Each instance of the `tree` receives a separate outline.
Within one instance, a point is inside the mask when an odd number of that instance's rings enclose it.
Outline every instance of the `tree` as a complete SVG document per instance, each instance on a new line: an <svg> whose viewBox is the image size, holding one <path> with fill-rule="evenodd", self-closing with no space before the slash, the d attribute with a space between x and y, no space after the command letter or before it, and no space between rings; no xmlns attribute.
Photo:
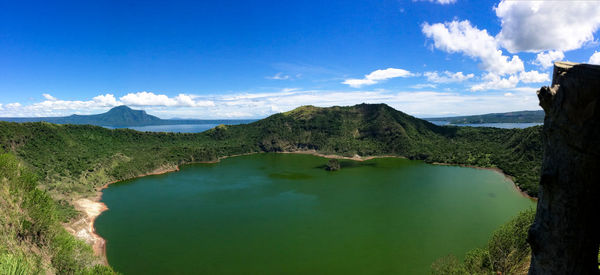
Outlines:
<svg viewBox="0 0 600 275"><path fill-rule="evenodd" d="M328 163L326 167L326 170L331 171L336 171L340 169L341 167L339 161L336 159L329 159Z"/></svg>

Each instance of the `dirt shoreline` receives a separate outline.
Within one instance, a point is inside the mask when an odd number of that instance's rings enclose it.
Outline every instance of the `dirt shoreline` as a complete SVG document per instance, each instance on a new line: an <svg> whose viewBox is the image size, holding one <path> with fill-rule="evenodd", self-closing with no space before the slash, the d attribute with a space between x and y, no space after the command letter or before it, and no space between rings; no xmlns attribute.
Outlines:
<svg viewBox="0 0 600 275"><path fill-rule="evenodd" d="M108 261L106 255L106 241L96 233L94 224L97 217L109 208L105 204L101 202L103 190L111 184L127 180L153 175L157 175L180 171L180 165L164 165L150 172L126 179L110 182L98 188L94 197L77 199L73 203L76 209L85 214L85 217L76 221L64 225L67 230L76 237L85 241L92 246L94 253L101 258L103 264L108 265ZM314 150L302 150L298 151L286 151L277 153L290 154L299 154L310 155L327 158L344 159L356 161L365 161L380 158L399 158L406 159L406 157L392 155L370 156L365 157L357 155L351 157L329 154L321 154ZM494 171L501 174L510 181L517 191L525 197L533 200L537 200L521 190L514 182L513 178L506 174L500 168L489 168L466 165L433 162L434 165L457 166ZM259 154L264 152L254 152L250 153L238 154L220 157L212 161L201 161L182 164L183 165L201 163L217 163L224 159L241 156Z"/></svg>

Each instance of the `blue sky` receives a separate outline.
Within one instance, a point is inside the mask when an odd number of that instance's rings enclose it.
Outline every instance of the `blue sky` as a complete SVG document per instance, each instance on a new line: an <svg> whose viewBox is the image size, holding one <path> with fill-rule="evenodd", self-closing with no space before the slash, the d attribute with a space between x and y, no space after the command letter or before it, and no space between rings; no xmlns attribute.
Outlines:
<svg viewBox="0 0 600 275"><path fill-rule="evenodd" d="M325 106L383 102L415 116L453 115L537 109L536 89L550 82L552 60L600 63L598 32L600 25L600 5L591 1L572 2L548 1L469 1L465 0L401 1L395 0L367 1L224 1L52 1L3 1L0 6L0 116L45 116L98 113L120 104L126 104L162 117L207 118L259 118L307 104ZM557 18L570 18L557 29Z"/></svg>

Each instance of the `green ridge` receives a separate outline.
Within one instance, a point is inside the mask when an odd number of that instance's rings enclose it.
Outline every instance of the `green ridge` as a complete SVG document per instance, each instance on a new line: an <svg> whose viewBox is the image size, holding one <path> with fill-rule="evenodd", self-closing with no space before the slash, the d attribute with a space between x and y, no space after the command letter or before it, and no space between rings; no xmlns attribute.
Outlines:
<svg viewBox="0 0 600 275"><path fill-rule="evenodd" d="M510 129L459 127L441 127L398 111L384 104L363 104L355 106L322 108L305 106L286 113L277 114L251 124L222 126L197 134L140 132L128 129L109 129L88 125L62 125L43 122L16 123L0 122L0 149L17 157L3 167L2 182L5 192L0 202L14 200L9 206L1 208L4 241L0 248L0 267L15 270L47 270L69 274L85 272L111 272L92 264L93 260L82 260L90 248L81 244L59 226L61 221L69 220L73 215L72 207L64 203L80 197L93 195L99 187L109 182L131 178L160 169L172 169L181 164L204 161L217 161L220 157L249 153L312 150L319 153L349 156L393 155L433 162L498 168L514 178L517 185L531 195L536 196L542 157L541 127ZM19 163L36 180L20 194L9 187L12 182L21 182L13 173L18 165L9 163ZM26 211L11 212L30 196L41 198L44 203L20 206ZM42 243L34 239L31 244L20 246L23 232L35 236L45 236ZM35 211L49 211L49 220ZM53 248L48 252L41 252L36 247ZM35 231L38 225L51 231ZM44 258L50 267L42 265Z"/></svg>

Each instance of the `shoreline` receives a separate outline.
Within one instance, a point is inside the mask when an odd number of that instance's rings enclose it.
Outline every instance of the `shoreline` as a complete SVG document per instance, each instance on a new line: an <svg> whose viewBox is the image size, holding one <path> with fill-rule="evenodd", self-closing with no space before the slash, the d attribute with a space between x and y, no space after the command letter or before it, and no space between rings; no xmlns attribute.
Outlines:
<svg viewBox="0 0 600 275"><path fill-rule="evenodd" d="M106 204L101 201L104 189L115 183L153 175L158 175L180 171L180 166L183 165L217 163L224 159L235 157L265 153L267 152L252 152L250 153L236 154L227 156L219 157L215 160L209 161L200 161L180 164L178 165L164 165L148 173L144 173L140 175L125 179L112 181L96 189L96 195L92 197L82 198L78 199L72 202L76 209L83 213L86 217L72 223L64 224L65 228L78 239L82 239L92 246L94 252L101 260L103 264L108 265L106 253L106 240L96 233L95 226L95 220L105 211L109 209ZM313 155L318 157L340 159L351 160L360 162L380 158L394 158L407 159L406 157L393 155L369 156L364 157L357 155L350 157L338 155L318 153L316 150L300 150L296 151L273 152L273 153ZM523 196L537 202L537 198L531 197L517 186L512 177L506 174L500 168L484 167L480 167L469 165L432 162L426 164L448 166L458 166L462 167L489 170L499 173L512 183L512 186ZM83 222L84 228L80 226Z"/></svg>
<svg viewBox="0 0 600 275"><path fill-rule="evenodd" d="M482 167L470 165L458 164L445 163L433 162L432 165L453 166L478 169L485 170L493 171L502 175L507 180L511 182L513 187L524 197L537 202L537 198L531 196L524 191L522 191L520 187L514 182L514 178L511 176L505 173L502 169L495 167Z"/></svg>
<svg viewBox="0 0 600 275"><path fill-rule="evenodd" d="M144 177L145 176L165 174L166 173L179 171L179 165L168 165L159 167L151 172L142 174L128 179L118 180L107 183L102 186L97 188L95 196L76 199L73 203L74 207L79 211L84 214L84 217L74 222L63 224L66 230L79 239L84 241L92 246L94 254L100 258L102 264L108 265L108 261L106 255L106 240L96 233L95 226L95 220L105 211L109 209L105 203L101 202L103 190L111 184L127 180Z"/></svg>

